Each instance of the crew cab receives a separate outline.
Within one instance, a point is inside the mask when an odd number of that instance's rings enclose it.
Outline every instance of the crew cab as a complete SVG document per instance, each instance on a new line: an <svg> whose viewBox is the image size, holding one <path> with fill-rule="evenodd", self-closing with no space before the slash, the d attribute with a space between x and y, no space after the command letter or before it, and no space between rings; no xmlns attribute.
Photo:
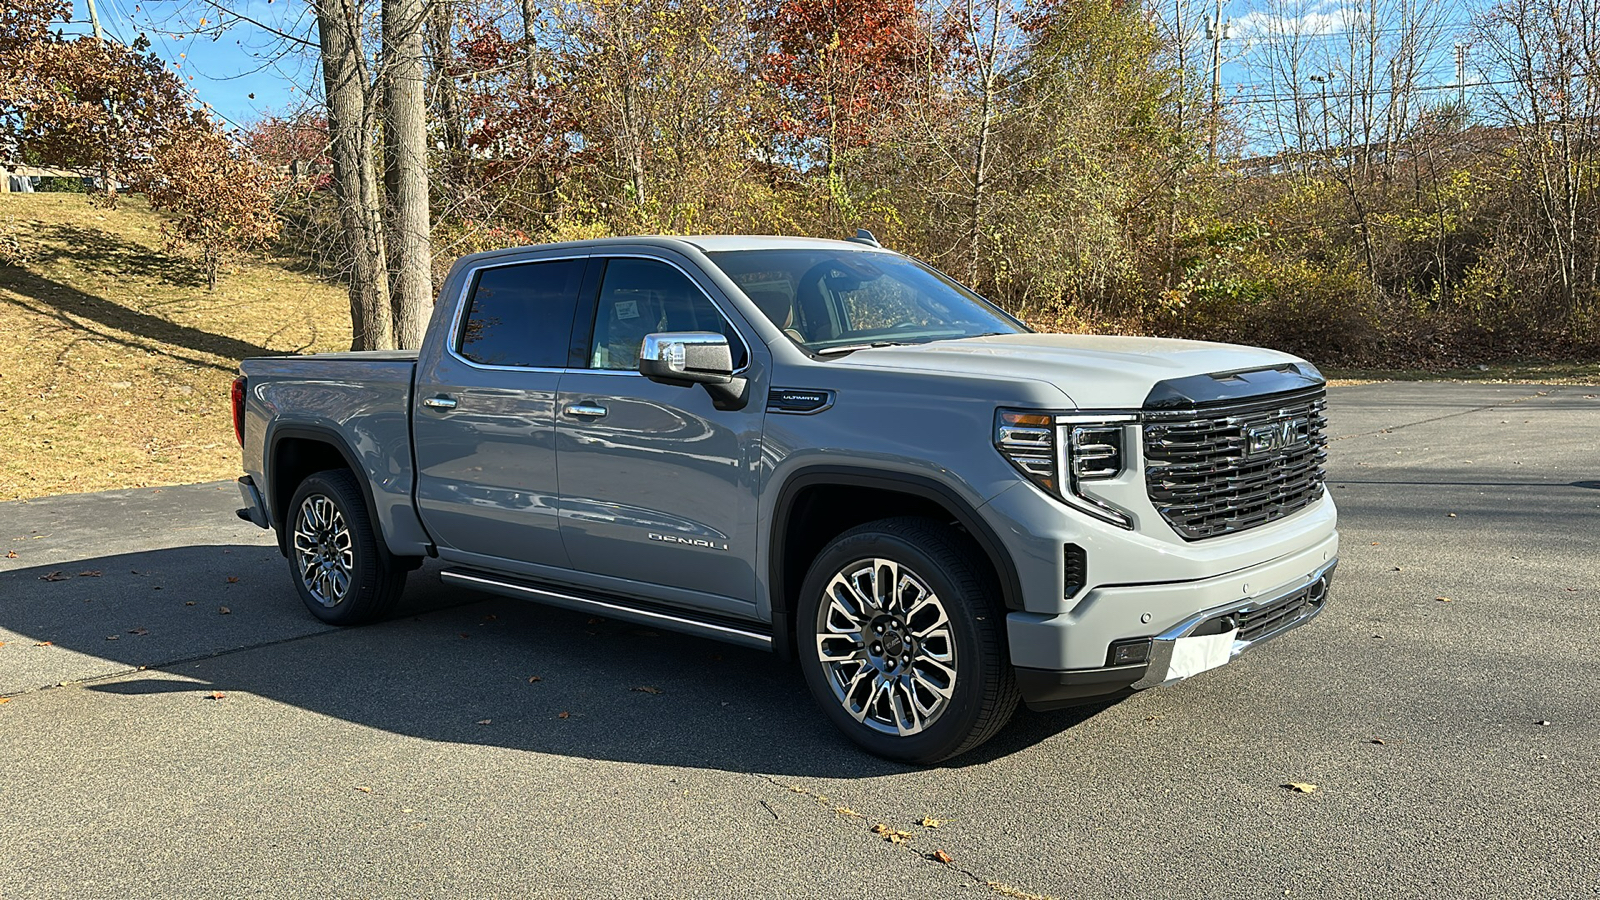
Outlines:
<svg viewBox="0 0 1600 900"><path fill-rule="evenodd" d="M860 746L885 757L928 764L976 747L1004 725L1020 702L1042 710L1118 696L1195 676L1310 620L1324 608L1337 557L1336 510L1325 488L1324 379L1309 362L1283 353L1235 345L1129 337L1041 334L929 266L860 236L849 241L745 236L617 238L490 251L457 260L445 281L421 350L248 358L234 387L235 424L243 450L242 518L275 531L295 589L313 615L350 626L383 618L423 560L437 557L446 583L769 650L797 663L822 712Z"/></svg>

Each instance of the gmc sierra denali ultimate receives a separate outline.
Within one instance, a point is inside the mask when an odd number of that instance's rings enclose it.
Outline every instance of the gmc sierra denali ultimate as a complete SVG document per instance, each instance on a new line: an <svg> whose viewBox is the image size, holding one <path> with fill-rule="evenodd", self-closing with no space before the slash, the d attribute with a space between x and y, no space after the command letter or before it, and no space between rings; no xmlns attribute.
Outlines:
<svg viewBox="0 0 1600 900"><path fill-rule="evenodd" d="M1322 611L1337 558L1336 511L1324 485L1324 379L1310 363L1282 353L1233 345L1123 337L1040 334L927 265L881 247L865 233L850 241L742 236L608 239L484 252L458 260L446 279L421 350L245 359L233 390L234 417L244 459L242 518L275 531L298 593L311 612L328 623L357 624L384 616L424 558L439 558L446 583L762 648L796 660L820 708L846 735L877 755L925 764L973 749L1004 726L1019 701L1041 710L1121 695L1191 677L1304 623Z"/></svg>

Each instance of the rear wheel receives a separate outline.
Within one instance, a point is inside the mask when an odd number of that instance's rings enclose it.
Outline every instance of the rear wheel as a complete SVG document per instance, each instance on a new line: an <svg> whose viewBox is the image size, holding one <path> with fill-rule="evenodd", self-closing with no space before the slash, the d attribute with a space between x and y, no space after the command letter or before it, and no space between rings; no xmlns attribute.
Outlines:
<svg viewBox="0 0 1600 900"><path fill-rule="evenodd" d="M358 483L348 470L324 470L308 476L295 491L288 511L289 561L297 591L311 613L327 623L339 625L357 625L380 619L392 609L403 591L407 571L387 552L370 518Z"/></svg>
<svg viewBox="0 0 1600 900"><path fill-rule="evenodd" d="M853 740L875 755L920 764L934 763L971 749L992 737L1010 719L1019 699L1013 672L1004 654L1003 620L991 601L999 592L976 550L955 530L926 519L906 517L881 520L852 529L833 541L814 561L805 580L797 612L802 665L809 688L827 716Z"/></svg>

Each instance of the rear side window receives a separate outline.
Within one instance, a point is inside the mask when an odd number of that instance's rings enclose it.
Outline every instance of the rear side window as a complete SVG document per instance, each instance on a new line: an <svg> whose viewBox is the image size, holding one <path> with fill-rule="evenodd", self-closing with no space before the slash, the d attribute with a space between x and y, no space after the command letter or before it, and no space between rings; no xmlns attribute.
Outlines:
<svg viewBox="0 0 1600 900"><path fill-rule="evenodd" d="M567 364L572 326L586 260L576 259L503 266L481 270L476 277L460 337L459 352L465 359L485 365L550 368L565 368Z"/></svg>

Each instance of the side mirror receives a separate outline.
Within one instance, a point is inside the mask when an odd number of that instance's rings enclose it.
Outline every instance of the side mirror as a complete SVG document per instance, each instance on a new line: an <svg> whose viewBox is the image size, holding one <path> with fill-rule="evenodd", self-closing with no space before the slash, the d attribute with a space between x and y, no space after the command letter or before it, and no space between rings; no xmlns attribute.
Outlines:
<svg viewBox="0 0 1600 900"><path fill-rule="evenodd" d="M651 380L664 384L681 385L700 384L717 385L730 383L733 379L732 351L724 334L708 332L649 333L643 340L639 361L639 372Z"/></svg>

